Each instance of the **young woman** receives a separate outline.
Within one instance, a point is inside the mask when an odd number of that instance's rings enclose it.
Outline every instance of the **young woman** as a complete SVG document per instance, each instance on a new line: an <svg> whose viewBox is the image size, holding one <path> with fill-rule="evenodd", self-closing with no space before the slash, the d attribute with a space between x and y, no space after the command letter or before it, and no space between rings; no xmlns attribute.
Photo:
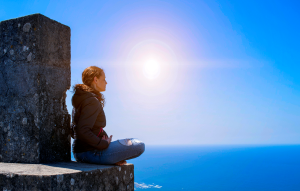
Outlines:
<svg viewBox="0 0 300 191"><path fill-rule="evenodd" d="M72 100L73 109L72 116L72 136L74 140L72 147L72 151L77 162L82 162L93 163L106 165L111 164L122 165L126 164L126 160L138 157L144 152L145 148L144 143L135 138L127 139L123 139L111 142L112 138L112 135L108 137L106 133L103 129L106 125L106 121L105 114L103 109L105 100L101 92L105 91L107 83L104 71L100 68L95 66L90 66L83 71L82 76L83 84L77 84L73 87L74 93Z"/></svg>

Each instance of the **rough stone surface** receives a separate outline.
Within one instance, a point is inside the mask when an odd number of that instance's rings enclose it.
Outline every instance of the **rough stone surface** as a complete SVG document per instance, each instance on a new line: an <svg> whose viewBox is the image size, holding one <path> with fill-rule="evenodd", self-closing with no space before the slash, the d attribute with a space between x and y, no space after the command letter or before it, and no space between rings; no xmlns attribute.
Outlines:
<svg viewBox="0 0 300 191"><path fill-rule="evenodd" d="M0 162L35 163L41 163L65 161L70 161L70 139L69 135L70 117L65 105L66 92L70 87L70 28L46 17L40 14L35 14L27 16L0 22L0 132Z"/></svg>
<svg viewBox="0 0 300 191"><path fill-rule="evenodd" d="M0 190L14 191L21 190L47 190L52 191L61 190L59 191L80 190L90 191L99 190L108 191L117 190L121 191L130 190L134 190L134 166L131 164L121 166L103 165L98 165L73 162L61 162L63 163L45 164L29 164L7 163L0 163Z"/></svg>

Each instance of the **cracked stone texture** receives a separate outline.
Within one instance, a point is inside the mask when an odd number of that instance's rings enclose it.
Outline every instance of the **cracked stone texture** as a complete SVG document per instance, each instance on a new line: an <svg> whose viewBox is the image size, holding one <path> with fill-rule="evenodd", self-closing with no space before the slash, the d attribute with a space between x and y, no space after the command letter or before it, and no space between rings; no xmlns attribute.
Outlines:
<svg viewBox="0 0 300 191"><path fill-rule="evenodd" d="M63 191L76 190L87 191L92 191L96 190L111 191L117 190L121 191L134 190L134 166L131 164L121 166L105 165L98 165L73 162L60 162L62 163L40 164L28 164L6 163L0 163L0 190L14 191L21 190L45 190L54 191L58 190Z"/></svg>
<svg viewBox="0 0 300 191"><path fill-rule="evenodd" d="M70 87L70 79L71 75L70 66L70 28L46 17L40 14L35 14L27 16L0 22L0 162L29 163L41 163L67 161L71 161L70 148L70 138L69 134L70 118L65 104L66 92Z"/></svg>

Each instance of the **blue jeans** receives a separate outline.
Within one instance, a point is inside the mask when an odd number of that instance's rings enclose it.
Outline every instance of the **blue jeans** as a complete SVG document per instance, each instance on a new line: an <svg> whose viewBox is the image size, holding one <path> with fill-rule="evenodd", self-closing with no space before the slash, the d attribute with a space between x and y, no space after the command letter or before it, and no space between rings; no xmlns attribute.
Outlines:
<svg viewBox="0 0 300 191"><path fill-rule="evenodd" d="M73 153L75 158L77 162L91 163L98 164L109 165L114 164L123 160L127 160L138 157L139 156L144 152L145 148L145 144L137 139L133 138L129 139L123 139L111 142L106 150L96 150L79 153ZM131 140L132 144L133 145L129 145L125 143L129 140Z"/></svg>

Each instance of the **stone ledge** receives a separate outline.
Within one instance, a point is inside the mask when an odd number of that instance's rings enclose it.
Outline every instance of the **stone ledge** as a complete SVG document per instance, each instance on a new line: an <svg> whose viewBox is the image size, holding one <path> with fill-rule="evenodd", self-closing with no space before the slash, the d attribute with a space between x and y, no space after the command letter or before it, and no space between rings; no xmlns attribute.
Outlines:
<svg viewBox="0 0 300 191"><path fill-rule="evenodd" d="M121 166L109 165L100 165L72 162L59 162L61 163L39 164L31 164L9 163L0 163L0 190L14 191L21 190L52 190L50 191L59 190L103 190L107 191L112 190L134 190L134 164L129 164Z"/></svg>

